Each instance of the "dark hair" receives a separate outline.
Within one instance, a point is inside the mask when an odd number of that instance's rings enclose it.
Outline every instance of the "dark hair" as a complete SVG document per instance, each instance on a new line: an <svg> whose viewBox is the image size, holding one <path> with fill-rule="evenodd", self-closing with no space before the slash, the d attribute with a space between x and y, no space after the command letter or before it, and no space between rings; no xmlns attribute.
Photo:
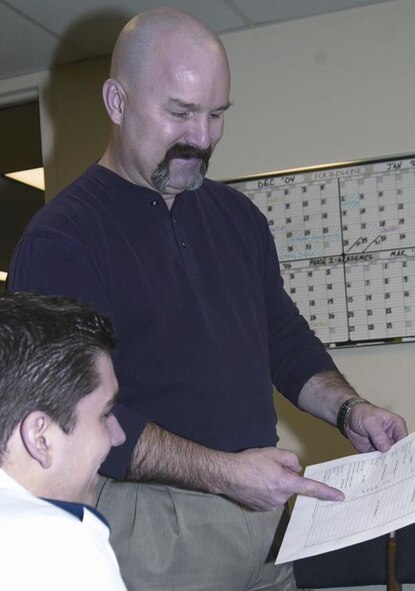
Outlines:
<svg viewBox="0 0 415 591"><path fill-rule="evenodd" d="M110 320L100 315L91 307L69 298L25 293L2 293L0 297L0 464L8 441L15 427L33 410L43 410L68 434L76 425L76 408L79 401L98 387L100 380L96 364L98 355L102 352L109 352L117 343Z"/></svg>

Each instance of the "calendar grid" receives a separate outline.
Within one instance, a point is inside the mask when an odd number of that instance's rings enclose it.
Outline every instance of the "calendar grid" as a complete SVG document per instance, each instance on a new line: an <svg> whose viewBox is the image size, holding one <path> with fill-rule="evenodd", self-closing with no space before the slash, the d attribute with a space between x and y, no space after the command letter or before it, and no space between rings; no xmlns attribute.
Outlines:
<svg viewBox="0 0 415 591"><path fill-rule="evenodd" d="M279 254L281 272L286 290L319 338L328 346L340 346L378 342L401 342L415 337L415 156L353 162L339 166L330 165L226 181L248 196L266 217Z"/></svg>

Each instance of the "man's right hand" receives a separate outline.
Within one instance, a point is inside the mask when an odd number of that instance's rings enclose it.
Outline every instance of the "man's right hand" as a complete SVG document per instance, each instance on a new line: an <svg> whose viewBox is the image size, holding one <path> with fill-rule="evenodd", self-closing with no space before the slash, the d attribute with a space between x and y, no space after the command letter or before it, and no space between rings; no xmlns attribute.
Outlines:
<svg viewBox="0 0 415 591"><path fill-rule="evenodd" d="M215 492L221 493L257 510L271 510L286 503L293 494L300 494L324 500L340 501L344 500L344 494L339 490L326 485L321 482L302 477L299 473L302 469L295 454L287 450L275 448L261 448L248 450L234 454L229 454L229 478L224 491L216 490Z"/></svg>

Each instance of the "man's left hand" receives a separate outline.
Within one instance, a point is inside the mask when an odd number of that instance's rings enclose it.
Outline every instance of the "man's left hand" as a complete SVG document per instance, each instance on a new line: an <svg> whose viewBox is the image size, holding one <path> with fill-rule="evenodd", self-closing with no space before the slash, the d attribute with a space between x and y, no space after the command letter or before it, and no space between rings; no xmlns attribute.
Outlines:
<svg viewBox="0 0 415 591"><path fill-rule="evenodd" d="M404 437L408 434L406 424L402 417L387 410L370 404L362 403L354 406L351 410L346 431L348 438L356 450L360 452L368 452L376 450L383 452L388 451L393 444Z"/></svg>

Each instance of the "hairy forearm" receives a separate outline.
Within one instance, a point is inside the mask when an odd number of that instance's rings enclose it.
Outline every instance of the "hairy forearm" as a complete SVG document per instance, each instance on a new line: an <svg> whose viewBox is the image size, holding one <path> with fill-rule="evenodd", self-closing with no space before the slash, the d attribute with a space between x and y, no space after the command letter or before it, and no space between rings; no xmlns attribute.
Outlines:
<svg viewBox="0 0 415 591"><path fill-rule="evenodd" d="M159 427L153 423L149 423L143 432L134 450L127 477L135 480L161 482L193 489L197 489L216 493L223 492L227 487L227 482L233 454L215 451L175 435Z"/></svg>
<svg viewBox="0 0 415 591"><path fill-rule="evenodd" d="M134 451L128 476L129 479L170 484L184 488L224 495L254 509L269 510L282 505L294 494L307 494L325 499L336 500L341 493L321 483L302 478L299 474L301 467L296 456L290 451L273 448L260 448L231 453L212 450L172 434L151 423L144 430Z"/></svg>
<svg viewBox="0 0 415 591"><path fill-rule="evenodd" d="M354 389L339 372L333 371L327 371L316 374L308 380L301 390L298 404L301 409L332 424L336 424L337 415L340 407L345 400L353 396L359 396Z"/></svg>

